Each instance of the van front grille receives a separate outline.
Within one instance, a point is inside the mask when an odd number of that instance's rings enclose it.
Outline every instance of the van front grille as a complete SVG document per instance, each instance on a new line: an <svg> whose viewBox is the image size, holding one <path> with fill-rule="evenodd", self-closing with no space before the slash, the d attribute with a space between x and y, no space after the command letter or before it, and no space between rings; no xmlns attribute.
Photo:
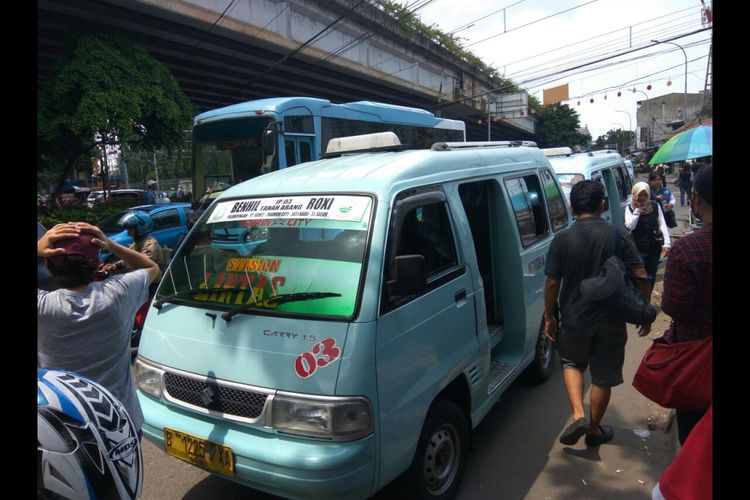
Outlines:
<svg viewBox="0 0 750 500"><path fill-rule="evenodd" d="M165 387L170 397L191 405L230 415L253 419L258 418L262 412L268 395L252 391L228 387L218 382L208 382L166 372L164 377Z"/></svg>

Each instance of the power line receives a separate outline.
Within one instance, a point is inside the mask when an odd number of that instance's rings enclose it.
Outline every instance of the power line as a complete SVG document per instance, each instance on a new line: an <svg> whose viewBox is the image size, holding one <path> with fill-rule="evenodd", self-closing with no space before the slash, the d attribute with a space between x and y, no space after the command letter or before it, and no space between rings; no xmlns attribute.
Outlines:
<svg viewBox="0 0 750 500"><path fill-rule="evenodd" d="M555 76L559 79L564 74L599 63L635 52L642 50L648 47L641 47L632 49L609 56L604 57L580 64L552 74L528 79L520 82L510 82L499 87L476 93L470 96L466 96L459 99L444 102L433 106L433 110L445 106L467 99L475 99L491 93L507 90L512 86L521 87L530 83ZM692 35L712 29L707 27L669 39L671 40Z"/></svg>
<svg viewBox="0 0 750 500"><path fill-rule="evenodd" d="M253 36L257 36L261 33L274 21L284 12L297 2L297 0L293 0L290 2L288 2L286 6L275 16L267 23L257 32Z"/></svg>
<svg viewBox="0 0 750 500"><path fill-rule="evenodd" d="M237 88L234 92L235 96L237 94L246 87L253 84L263 77L267 75L296 54L317 40L327 35L328 31L350 13L367 0L361 0L349 9L348 9L340 16L326 26L315 35L280 59L275 63L261 73ZM230 97L229 95L224 97Z"/></svg>
<svg viewBox="0 0 750 500"><path fill-rule="evenodd" d="M368 30L357 37L336 48L327 55L303 67L299 74L300 75L304 74L318 67L324 62L328 61L349 50L360 43L374 36L375 32ZM413 13L438 0L414 0L416 1L404 7L403 12L408 13ZM375 64L377 65L382 64L396 57L394 56ZM415 66L413 64L409 67Z"/></svg>
<svg viewBox="0 0 750 500"><path fill-rule="evenodd" d="M688 7L690 8L683 9L666 14L657 18L647 20L631 25L624 26L620 28L585 39L563 46L559 47L511 62L504 64L506 67L516 63L529 60L541 56L549 56L550 54L566 48L570 47L590 41L596 40L605 36L644 24L650 23L657 20L662 21L667 17L678 14L685 11L697 9L699 7Z"/></svg>
<svg viewBox="0 0 750 500"><path fill-rule="evenodd" d="M480 21L500 12L504 11L509 8L524 2L527 0L519 0L519 1L490 13L474 20L466 23L454 29L449 31L448 34L452 34L468 27L475 23Z"/></svg>
<svg viewBox="0 0 750 500"><path fill-rule="evenodd" d="M233 7L237 0L231 0L230 2L218 18L214 22L211 27L207 31L209 34L214 28L224 17ZM186 61L194 55L191 53L187 53L182 61ZM193 50L197 49L203 42L201 39L193 48Z"/></svg>
<svg viewBox="0 0 750 500"><path fill-rule="evenodd" d="M550 66L542 67L537 66L512 74L516 78L521 78L536 74L542 74L550 70L583 61L590 60L591 57L597 57L616 54L621 50L621 42L617 40L613 40L607 44L599 46L603 49L592 54L584 51L576 53L570 55L570 59L566 61L564 60ZM645 41L664 36L665 32L653 32L640 35L635 39L637 46L649 46L653 44L643 45L641 40ZM587 53L586 58L574 58L576 55ZM611 50L605 50L610 46L618 48ZM672 34L672 28L669 33Z"/></svg>
<svg viewBox="0 0 750 500"><path fill-rule="evenodd" d="M467 48L472 46L486 41L497 37L510 32L535 24L542 21L559 15L568 12L575 10L600 0L590 0L588 2L550 15L530 22L526 24L505 31L480 40L467 45L463 48Z"/></svg>

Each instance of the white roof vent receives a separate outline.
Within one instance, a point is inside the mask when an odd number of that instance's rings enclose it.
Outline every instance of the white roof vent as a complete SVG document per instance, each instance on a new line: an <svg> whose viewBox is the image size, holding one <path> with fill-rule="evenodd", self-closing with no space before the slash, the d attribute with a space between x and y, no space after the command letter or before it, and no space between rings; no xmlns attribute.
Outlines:
<svg viewBox="0 0 750 500"><path fill-rule="evenodd" d="M377 133L334 138L329 141L326 150L326 155L338 155L348 152L362 152L370 150L379 150L401 146L401 142L394 132L381 132Z"/></svg>

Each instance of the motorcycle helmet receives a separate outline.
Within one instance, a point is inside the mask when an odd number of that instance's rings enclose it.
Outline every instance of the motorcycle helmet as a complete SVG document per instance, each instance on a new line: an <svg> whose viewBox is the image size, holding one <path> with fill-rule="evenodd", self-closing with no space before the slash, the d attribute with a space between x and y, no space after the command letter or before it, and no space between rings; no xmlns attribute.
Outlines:
<svg viewBox="0 0 750 500"><path fill-rule="evenodd" d="M129 211L120 218L117 224L124 229L135 228L136 237L145 236L153 231L153 221L148 213L140 211Z"/></svg>
<svg viewBox="0 0 750 500"><path fill-rule="evenodd" d="M37 417L38 449L37 457L38 469L38 497L43 498L97 499L105 498L122 499L135 499L141 494L143 471L141 448L136 428L122 404L108 391L100 385L73 372L58 370L38 369L38 413Z"/></svg>

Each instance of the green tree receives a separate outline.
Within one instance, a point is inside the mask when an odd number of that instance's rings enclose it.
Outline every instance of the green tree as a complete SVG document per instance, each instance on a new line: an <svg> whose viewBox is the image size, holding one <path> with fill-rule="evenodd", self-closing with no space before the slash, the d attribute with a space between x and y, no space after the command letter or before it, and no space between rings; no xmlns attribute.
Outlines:
<svg viewBox="0 0 750 500"><path fill-rule="evenodd" d="M604 135L597 138L594 145L596 149L616 149L621 156L629 153L635 140L635 132L619 129L611 129Z"/></svg>
<svg viewBox="0 0 750 500"><path fill-rule="evenodd" d="M38 173L41 179L55 179L59 182L57 195L75 167L91 168L91 158L101 156L100 150L107 144L132 144L148 150L163 147L169 149L182 143L184 130L190 128L195 108L182 92L173 76L165 66L154 59L142 48L128 41L106 35L85 34L76 38L68 55L60 60L53 75L39 85L37 113Z"/></svg>
<svg viewBox="0 0 750 500"><path fill-rule="evenodd" d="M535 112L539 118L536 135L538 146L542 148L551 147L562 147L567 146L573 148L579 147L587 148L591 141L591 135L579 132L580 125L578 113L567 105L555 104L541 107L541 110Z"/></svg>

